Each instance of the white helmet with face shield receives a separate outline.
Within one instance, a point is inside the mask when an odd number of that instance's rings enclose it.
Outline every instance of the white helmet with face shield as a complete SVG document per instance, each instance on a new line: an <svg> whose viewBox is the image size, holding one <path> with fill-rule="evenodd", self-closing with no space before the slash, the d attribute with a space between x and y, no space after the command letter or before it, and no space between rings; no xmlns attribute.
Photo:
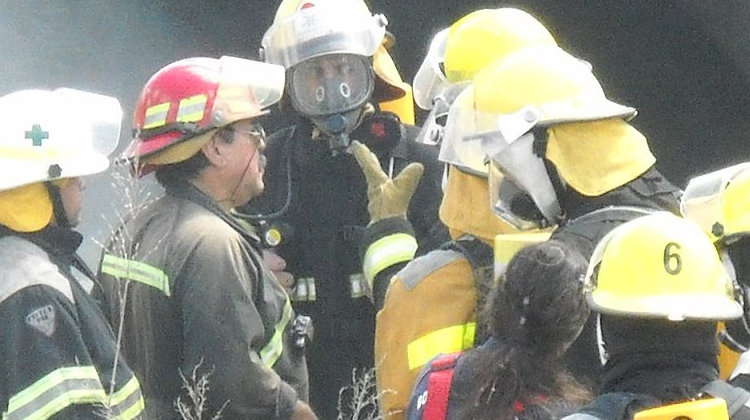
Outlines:
<svg viewBox="0 0 750 420"><path fill-rule="evenodd" d="M554 184L545 164L545 136L547 127L559 124L617 118L630 119L636 114L635 109L609 101L588 65L557 47L540 47L521 50L488 66L474 77L472 87L461 93L469 98L455 103L448 121L455 129L447 127L444 143L460 143L451 147L447 144L441 148L441 159L458 162L464 159L464 165L474 169L485 161L467 161L461 156L451 156L447 152L466 149L465 143L474 143L483 150L482 158L487 158L491 167L484 170L489 172L491 188L490 193L491 206L499 216L520 229L540 228L556 224L561 219L561 209Z"/></svg>

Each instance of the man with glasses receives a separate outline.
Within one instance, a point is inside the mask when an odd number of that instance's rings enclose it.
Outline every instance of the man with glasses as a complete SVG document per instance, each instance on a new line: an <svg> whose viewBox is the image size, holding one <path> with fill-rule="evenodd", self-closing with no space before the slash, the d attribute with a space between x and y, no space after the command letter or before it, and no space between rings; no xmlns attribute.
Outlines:
<svg viewBox="0 0 750 420"><path fill-rule="evenodd" d="M226 419L317 419L306 403L308 390L306 361L294 328L295 317L286 293L263 261L259 238L231 216L230 211L263 192L265 135L257 118L280 99L284 83L283 67L231 57L182 59L158 71L146 84L136 105L134 139L123 154L139 177L153 171L166 194L133 215L129 215L109 243L100 267L103 294L116 329L122 329L124 353L142 380L149 418L167 419L221 416Z"/></svg>

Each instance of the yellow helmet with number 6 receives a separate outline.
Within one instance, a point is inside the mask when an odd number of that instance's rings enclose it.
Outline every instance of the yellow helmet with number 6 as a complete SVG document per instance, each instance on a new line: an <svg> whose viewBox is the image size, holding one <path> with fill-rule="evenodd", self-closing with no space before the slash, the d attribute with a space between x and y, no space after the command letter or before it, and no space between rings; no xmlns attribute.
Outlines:
<svg viewBox="0 0 750 420"><path fill-rule="evenodd" d="M688 319L699 320L723 320L739 318L743 311L738 300L734 283L727 273L712 242L695 223L666 212L657 212L633 220L617 227L601 240L594 250L585 279L587 299L591 308L602 313L637 317L664 318L675 321Z"/></svg>

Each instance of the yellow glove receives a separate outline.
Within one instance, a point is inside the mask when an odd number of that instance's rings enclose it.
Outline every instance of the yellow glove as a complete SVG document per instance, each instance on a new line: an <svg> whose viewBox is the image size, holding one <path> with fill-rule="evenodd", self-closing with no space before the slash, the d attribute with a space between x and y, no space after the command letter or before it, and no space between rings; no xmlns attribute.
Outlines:
<svg viewBox="0 0 750 420"><path fill-rule="evenodd" d="M406 219L406 215L409 204L424 171L423 165L419 163L411 163L393 179L389 179L387 174L383 171L377 158L365 145L357 141L353 141L349 149L354 155L365 176L368 187L368 210L370 214L370 225L385 218L398 217Z"/></svg>

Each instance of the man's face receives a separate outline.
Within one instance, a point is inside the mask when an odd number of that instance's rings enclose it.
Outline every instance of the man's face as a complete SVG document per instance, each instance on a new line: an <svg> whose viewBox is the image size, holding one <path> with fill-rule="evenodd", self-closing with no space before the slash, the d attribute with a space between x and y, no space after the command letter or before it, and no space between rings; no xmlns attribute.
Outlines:
<svg viewBox="0 0 750 420"><path fill-rule="evenodd" d="M76 227L80 222L80 217L82 205L82 201L83 181L79 178L69 178L63 187L60 188L61 199L70 227Z"/></svg>
<svg viewBox="0 0 750 420"><path fill-rule="evenodd" d="M240 206L262 193L264 189L263 175L266 162L266 158L263 152L266 146L265 141L265 134L262 127L259 123L248 120L244 120L231 125L229 130L233 132L234 138L229 146L230 150L226 170L229 185L237 185L232 197L233 206Z"/></svg>

